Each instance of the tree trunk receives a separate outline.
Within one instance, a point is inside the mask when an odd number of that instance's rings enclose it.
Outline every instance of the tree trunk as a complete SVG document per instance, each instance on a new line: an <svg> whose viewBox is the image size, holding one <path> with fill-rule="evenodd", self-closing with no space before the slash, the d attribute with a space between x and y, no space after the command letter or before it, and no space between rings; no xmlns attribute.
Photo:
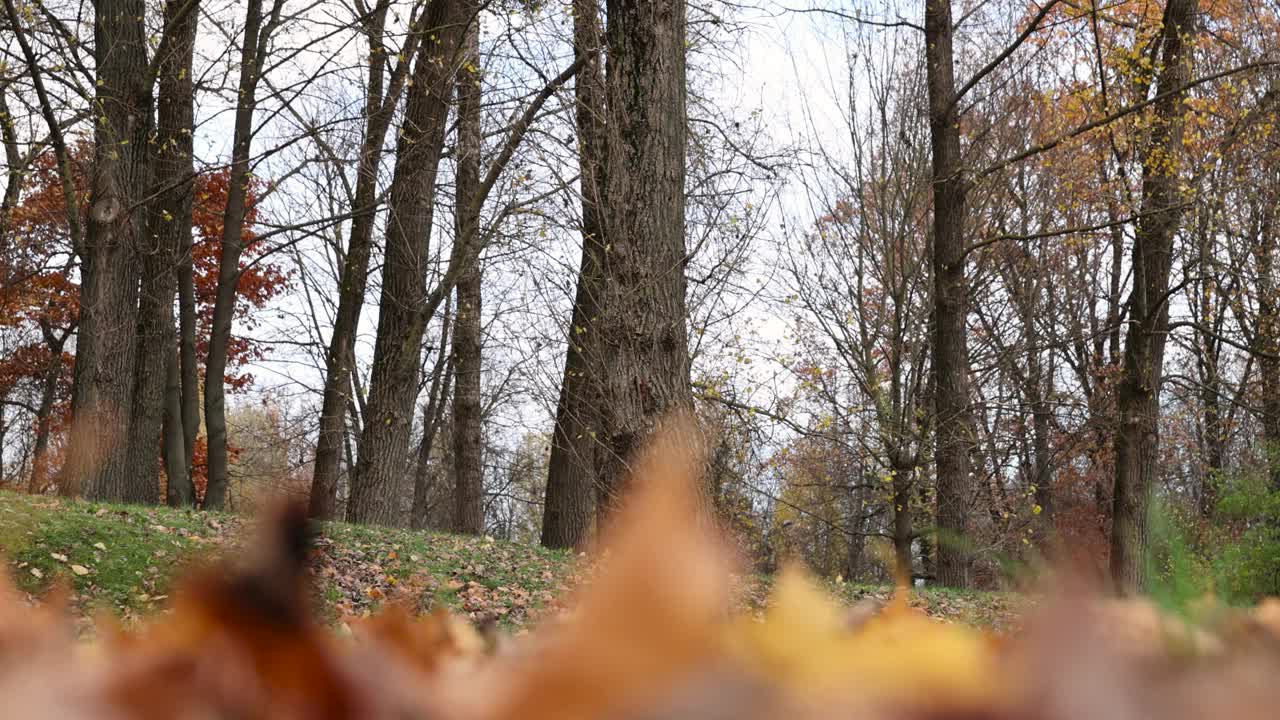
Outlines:
<svg viewBox="0 0 1280 720"><path fill-rule="evenodd" d="M584 63L575 81L575 115L579 145L582 229L582 256L567 342L566 360L557 407L548 472L541 539L543 547L558 548L579 547L588 539L594 508L594 477L598 422L598 402L592 396L594 383L589 373L590 364L600 361L589 350L596 341L604 247L600 197L604 187L605 115L605 86L600 51L599 15L596 0L574 0L574 47Z"/></svg>
<svg viewBox="0 0 1280 720"><path fill-rule="evenodd" d="M102 0L95 5L94 51L97 79L95 149L88 226L82 253L81 318L77 338L72 402L73 414L66 462L61 476L60 493L75 494L82 490L93 500L122 500L144 494L134 483L137 477L129 463L128 433L134 381L135 339L137 315L138 260L134 254L146 223L145 214L137 211L139 198L151 187L150 150L153 104L147 69L146 33L140 19L147 12L143 0Z"/></svg>
<svg viewBox="0 0 1280 720"><path fill-rule="evenodd" d="M191 244L189 240L183 247L178 267L179 338L180 410L183 435L183 457L186 476L193 477L194 447L200 431L200 412L201 406L199 372L195 335L195 306L194 273Z"/></svg>
<svg viewBox="0 0 1280 720"><path fill-rule="evenodd" d="M13 118L6 99L8 84L2 84L0 88L0 141L3 145L6 163L6 181L3 196L0 196L0 257L7 257L9 249L9 237L12 211L18 204L24 183L25 171L23 159L19 150L19 141L16 134ZM0 278L1 283L9 278Z"/></svg>
<svg viewBox="0 0 1280 720"><path fill-rule="evenodd" d="M465 534L480 534L484 531L481 401L482 333L482 274L479 254L472 254L457 285L457 311L453 342L455 389L453 404L454 498L454 531ZM477 23L470 23L464 40L463 59L457 78L458 120L455 237L461 239L473 236L480 221L476 199L479 188L481 133L481 90L479 76L479 39Z"/></svg>
<svg viewBox="0 0 1280 720"><path fill-rule="evenodd" d="M684 216L686 129L686 5L684 0L609 0L607 4L607 120L605 197L608 208L603 236L608 239L602 270L602 301L593 374L601 416L599 436L605 445L597 452L597 516L604 517L616 504L632 459L647 441L659 419L675 411L692 409L687 333Z"/></svg>
<svg viewBox="0 0 1280 720"><path fill-rule="evenodd" d="M334 517L341 454L345 435L345 413L350 393L354 360L354 344L366 293L368 269L373 243L379 163L387 131L392 121L408 66L414 54L416 34L406 44L405 58L393 73L389 91L383 93L385 60L382 42L390 0L379 0L366 29L370 42L365 133L359 157L350 238L341 271L337 314L326 358L326 370L309 513L315 519L330 519Z"/></svg>
<svg viewBox="0 0 1280 720"><path fill-rule="evenodd" d="M204 407L208 436L208 482L203 505L205 509L219 510L224 507L228 485L228 459L224 385L228 350L238 291L248 184L250 180L250 157L257 87L263 67L266 43L277 21L280 2L277 0L271 19L264 29L262 0L248 0L246 7L246 22L242 47L238 95L240 101L235 114L233 144L227 203L224 213L216 297L206 363Z"/></svg>
<svg viewBox="0 0 1280 720"><path fill-rule="evenodd" d="M1041 339L1035 328L1034 300L1026 305L1027 312L1023 313L1023 322L1027 332L1028 351L1027 356L1026 391L1031 411L1032 429L1032 476L1034 484L1033 496L1036 508L1036 540L1042 550L1048 550L1053 541L1055 504L1053 485L1054 481L1050 443L1053 415L1048 398L1051 393L1053 373L1051 355L1049 368L1044 367L1040 349Z"/></svg>
<svg viewBox="0 0 1280 720"><path fill-rule="evenodd" d="M914 570L912 547L915 536L911 506L914 477L914 467L906 464L897 464L894 469L892 502L893 506L893 541L897 571L909 580L913 576ZM900 456L900 450L894 450L895 457Z"/></svg>
<svg viewBox="0 0 1280 720"><path fill-rule="evenodd" d="M48 464L48 447L51 434L52 410L57 398L57 391L63 368L63 351L71 330L60 336L54 333L53 329L47 321L42 320L40 324L41 332L50 356L49 363L42 378L40 401L35 414L35 434L32 455L32 467L28 490L32 494L44 493L50 475Z"/></svg>
<svg viewBox="0 0 1280 720"><path fill-rule="evenodd" d="M418 385L423 334L427 320L425 286L438 164L442 153L451 92L465 15L461 0L440 0L429 5L425 28L435 42L426 44L415 69L396 152L396 161L391 186L379 317L365 423L362 430L347 510L348 521L391 525L404 523L400 491L407 461L409 440Z"/></svg>
<svg viewBox="0 0 1280 720"><path fill-rule="evenodd" d="M970 454L976 435L969 400L967 329L968 289L965 270L964 234L967 182L963 174L953 62L953 29L951 0L925 0L926 63L932 155L933 236L932 269L934 282L932 364L936 427L937 523L940 538L936 553L937 582L952 587L968 587L970 558L961 546L970 528L969 508L973 498Z"/></svg>
<svg viewBox="0 0 1280 720"><path fill-rule="evenodd" d="M1134 286L1128 302L1128 328L1126 332L1123 367L1117 393L1119 426L1116 442L1116 477L1114 490L1110 564L1112 578L1118 590L1130 593L1144 589L1148 504L1158 469L1158 425L1163 358L1168 327L1168 296L1174 237L1182 218L1180 177L1185 110L1182 93L1176 91L1190 79L1193 48L1186 42L1193 32L1198 0L1168 0L1162 37L1162 63L1155 90L1157 96L1168 94L1155 104L1148 143L1143 153L1142 205L1132 255Z"/></svg>
<svg viewBox="0 0 1280 720"><path fill-rule="evenodd" d="M1042 548L1053 542L1056 505L1053 486L1054 482L1050 443L1050 434L1052 423L1052 410L1042 390L1033 399L1031 408L1033 427L1033 457L1035 484L1034 500L1038 510L1039 539Z"/></svg>
<svg viewBox="0 0 1280 720"><path fill-rule="evenodd" d="M1260 359L1260 371L1262 383L1263 403L1262 409L1263 417L1263 443L1266 455L1271 488L1276 491L1280 491L1280 361L1273 356ZM1280 344L1272 340L1273 353L1280 348Z"/></svg>
<svg viewBox="0 0 1280 720"><path fill-rule="evenodd" d="M1262 397L1262 443L1272 489L1280 492L1280 304L1274 279L1275 259L1274 206L1267 206L1262 212L1259 242L1254 251L1257 270L1257 298L1258 316L1255 339L1259 351L1256 355L1260 373Z"/></svg>
<svg viewBox="0 0 1280 720"><path fill-rule="evenodd" d="M1201 389L1202 420L1204 437L1204 448L1203 468L1198 506L1201 517L1208 519L1213 515L1218 500L1217 485L1224 468L1225 456L1225 432L1221 409L1221 379L1218 374L1217 357L1210 359L1207 375Z"/></svg>
<svg viewBox="0 0 1280 720"><path fill-rule="evenodd" d="M422 416L423 434L418 447L415 471L413 503L411 508L410 525L411 529L420 530L430 527L430 505L433 474L430 465L434 442L442 422L445 403L449 396L453 373L453 354L445 349L450 347L450 331L452 326L450 305L446 303L443 315L440 352L432 369L427 401L424 405Z"/></svg>
<svg viewBox="0 0 1280 720"><path fill-rule="evenodd" d="M180 471L179 458L169 453L182 447L182 437L166 438L161 444L176 344L173 308L177 285L176 270L180 249L191 243L194 179L192 154L194 125L192 63L199 8L193 0L168 0L165 5L165 24L171 36L160 61L158 119L154 148L155 196L147 234L140 250L143 274L138 311L137 361L135 367L132 415L130 422L130 457L139 493L132 501L153 503L158 501L160 458L164 457L168 485L183 494L191 479ZM170 424L170 434L181 429Z"/></svg>
<svg viewBox="0 0 1280 720"><path fill-rule="evenodd" d="M170 352L166 364L166 380L162 436L164 465L166 476L166 503L173 507L193 506L196 500L190 468L185 456L185 437L182 418L180 359L176 350Z"/></svg>

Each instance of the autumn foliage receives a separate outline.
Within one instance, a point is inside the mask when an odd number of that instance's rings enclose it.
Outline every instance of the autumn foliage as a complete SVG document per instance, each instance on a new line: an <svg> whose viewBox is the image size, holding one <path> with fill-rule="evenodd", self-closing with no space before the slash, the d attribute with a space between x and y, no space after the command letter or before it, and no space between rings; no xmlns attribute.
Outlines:
<svg viewBox="0 0 1280 720"><path fill-rule="evenodd" d="M465 623L441 612L415 618L406 598L375 617L346 620L351 637L322 627L310 612L307 587L308 529L300 508L287 508L266 525L260 553L248 563L194 573L177 597L172 611L135 630L109 629L90 646L81 646L66 632L55 602L31 612L8 587L0 604L0 689L14 718L456 718L462 720L614 718L1103 718L1269 718L1280 698L1274 675L1280 667L1280 605L1265 603L1251 614L1207 610L1196 627L1166 618L1146 603L1095 600L1082 593L1061 592L1006 638L935 620L907 606L905 589L885 608L842 609L795 568L782 574L763 618L736 617L729 611L732 559L694 495L694 473L701 459L683 443L677 426L637 465L632 501L609 534L600 568L566 617L548 621L529 636L488 639Z"/></svg>
<svg viewBox="0 0 1280 720"><path fill-rule="evenodd" d="M43 490L43 481L59 466L58 451L70 418L71 385L74 366L73 341L79 318L80 251L72 246L62 188L54 155L48 152L37 159L10 217L9 243L0 259L0 400L27 410L37 438L43 435L49 447L32 459L32 490ZM251 336L257 324L253 315L288 287L288 273L270 261L267 242L257 235L256 226L262 219L258 201L264 185L256 180L248 189L243 255L235 321L240 332L230 339L226 383L233 391L246 389L254 379L242 368L264 357L265 347ZM201 375L212 323L221 251L222 219L228 196L228 169L201 172L194 180L192 265L196 306L194 335ZM87 180L93 151L89 142L72 145L72 168L82 216L87 210ZM204 483L204 438L199 438L193 462L194 478L199 489ZM48 396L49 407L42 406L43 394Z"/></svg>

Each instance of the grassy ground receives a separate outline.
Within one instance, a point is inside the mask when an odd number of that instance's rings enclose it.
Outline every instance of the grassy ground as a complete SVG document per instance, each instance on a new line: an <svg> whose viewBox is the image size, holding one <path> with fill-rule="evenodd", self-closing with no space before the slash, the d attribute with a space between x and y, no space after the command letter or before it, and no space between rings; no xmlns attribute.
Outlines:
<svg viewBox="0 0 1280 720"><path fill-rule="evenodd" d="M93 613L105 610L129 620L164 608L173 578L186 565L241 550L254 539L252 528L239 516L164 508L98 504L0 491L0 551L8 560L20 590L37 599L59 582L70 585L73 605L86 628ZM442 605L475 619L492 619L513 630L533 621L541 613L554 611L586 564L570 554L489 539L332 523L322 525L314 568L318 604L329 621L373 610L389 598L406 595L424 608ZM996 628L1005 626L1016 613L1018 598L1008 594L928 590L915 596L912 602L937 617ZM892 593L887 587L831 582L831 593L849 602L887 599ZM766 600L769 577L753 577L742 583L742 604L756 608Z"/></svg>

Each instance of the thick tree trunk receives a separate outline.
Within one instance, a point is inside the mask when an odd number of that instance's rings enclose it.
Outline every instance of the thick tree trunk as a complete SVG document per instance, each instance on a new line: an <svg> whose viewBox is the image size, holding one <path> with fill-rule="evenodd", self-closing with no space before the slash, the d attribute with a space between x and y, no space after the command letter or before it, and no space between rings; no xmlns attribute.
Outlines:
<svg viewBox="0 0 1280 720"><path fill-rule="evenodd" d="M970 529L969 509L973 499L970 452L977 439L969 401L967 329L968 293L964 233L966 214L967 181L963 174L953 61L953 30L951 0L925 0L926 65L932 154L933 236L932 268L934 281L932 363L936 431L937 523L940 538L936 551L937 581L944 586L968 587L970 559L961 546Z"/></svg>
<svg viewBox="0 0 1280 720"><path fill-rule="evenodd" d="M482 274L479 254L472 254L457 285L457 311L453 342L455 389L453 404L454 498L454 531L466 534L481 534L484 529L481 394L482 342ZM464 38L463 59L457 78L458 120L455 237L460 240L474 235L479 222L479 208L475 202L479 187L481 135L481 89L478 69L480 64L478 26L471 22Z"/></svg>
<svg viewBox="0 0 1280 720"><path fill-rule="evenodd" d="M575 81L575 113L579 150L583 248L567 343L568 343L549 461L541 540L544 547L561 548L582 546L591 531L595 497L594 476L598 426L598 401L594 399L590 366L600 361L589 351L596 341L604 247L601 198L604 186L605 120L605 91L601 54L598 4L593 0L574 0L574 40L576 52L585 61Z"/></svg>
<svg viewBox="0 0 1280 720"><path fill-rule="evenodd" d="M250 181L250 157L257 87L263 67L266 43L278 18L279 4L277 0L274 13L264 29L263 0L247 0L246 21L242 47L238 95L240 103L236 109L227 203L224 213L218 280L206 366L204 404L208 438L208 483L203 504L206 509L220 510L224 507L228 484L228 458L224 384L230 338L238 292L248 185Z"/></svg>
<svg viewBox="0 0 1280 720"><path fill-rule="evenodd" d="M370 42L368 81L365 112L366 124L357 170L353 217L348 246L341 272L337 313L326 359L326 370L309 512L316 519L334 518L340 461L345 435L345 412L350 395L354 358L354 344L366 293L368 269L373 242L379 164L387 131L392 121L408 66L416 49L415 34L406 44L405 58L393 73L389 89L383 93L385 63L383 37L390 0L379 0L366 29Z"/></svg>
<svg viewBox="0 0 1280 720"><path fill-rule="evenodd" d="M409 451L409 439L419 379L422 339L428 318L425 287L438 167L443 148L451 92L465 17L462 0L440 0L429 5L425 28L433 42L426 43L415 67L397 148L395 168L391 186L379 318L366 413L347 509L348 521L394 525L405 522L400 493Z"/></svg>
<svg viewBox="0 0 1280 720"><path fill-rule="evenodd" d="M158 502L160 460L163 455L169 486L185 496L190 479L178 469L183 465L170 452L181 448L182 438L168 438L161 443L176 343L173 308L177 285L177 266L180 249L189 244L192 231L193 159L193 97L192 60L199 8L189 0L168 0L165 5L165 24L171 37L160 60L158 118L153 159L156 197L150 214L148 231L140 249L143 270L138 311L137 361L135 367L132 415L130 422L130 459L139 493L130 501L151 503Z"/></svg>
<svg viewBox="0 0 1280 720"><path fill-rule="evenodd" d="M1182 93L1176 91L1190 79L1193 48L1188 41L1193 32L1198 0L1168 0L1162 37L1162 63L1155 90L1158 95L1168 94L1155 104L1148 143L1143 153L1143 180L1141 214L1134 240L1132 260L1134 286L1128 302L1128 327L1125 338L1123 370L1117 393L1119 425L1116 441L1116 477L1114 490L1110 564L1112 578L1118 590L1125 592L1141 591L1145 584L1145 556L1148 538L1147 517L1149 501L1158 469L1158 426L1163 359L1168 327L1168 296L1174 237L1182 217L1180 185L1183 130L1186 112Z"/></svg>
<svg viewBox="0 0 1280 720"><path fill-rule="evenodd" d="M602 270L602 307L593 350L598 350L593 370L601 416L599 436L604 445L597 453L597 515L603 517L617 504L631 460L647 441L659 419L672 412L691 410L690 361L687 344L684 215L686 129L686 6L684 0L610 0L607 4L607 120L605 202L608 208L603 235L609 240Z"/></svg>
<svg viewBox="0 0 1280 720"><path fill-rule="evenodd" d="M176 284L171 259L163 246L163 236L152 233L141 249L143 278L141 283L137 324L137 359L135 363L131 415L129 426L129 464L134 477L122 501L141 504L156 504L159 500L159 474L162 454L161 431L163 422L168 360L175 339L172 308Z"/></svg>
<svg viewBox="0 0 1280 720"><path fill-rule="evenodd" d="M171 260L160 243L164 239L152 232L151 238L143 242L141 252L143 277L140 290L137 335L137 359L135 364L133 399L129 429L130 467L135 476L123 500L140 504L156 504L159 500L159 475L162 446L161 440L169 351L174 342L172 307L176 284Z"/></svg>
<svg viewBox="0 0 1280 720"><path fill-rule="evenodd" d="M137 311L138 260L134 253L147 222L136 201L151 187L150 145L153 111L145 30L139 20L147 12L143 0L102 0L95 5L95 64L97 76L95 150L88 226L82 253L81 317L77 339L72 403L73 419L59 491L69 495L82 491L93 500L122 500L140 495L129 460L128 436L133 389Z"/></svg>

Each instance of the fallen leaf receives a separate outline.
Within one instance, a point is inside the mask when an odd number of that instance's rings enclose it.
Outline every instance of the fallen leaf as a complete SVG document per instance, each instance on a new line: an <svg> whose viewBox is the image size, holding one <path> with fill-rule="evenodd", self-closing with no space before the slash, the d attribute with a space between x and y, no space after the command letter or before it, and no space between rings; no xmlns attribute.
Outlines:
<svg viewBox="0 0 1280 720"><path fill-rule="evenodd" d="M71 571L78 576L83 576L89 574L90 570L84 566L77 564L71 564L70 567Z"/></svg>

